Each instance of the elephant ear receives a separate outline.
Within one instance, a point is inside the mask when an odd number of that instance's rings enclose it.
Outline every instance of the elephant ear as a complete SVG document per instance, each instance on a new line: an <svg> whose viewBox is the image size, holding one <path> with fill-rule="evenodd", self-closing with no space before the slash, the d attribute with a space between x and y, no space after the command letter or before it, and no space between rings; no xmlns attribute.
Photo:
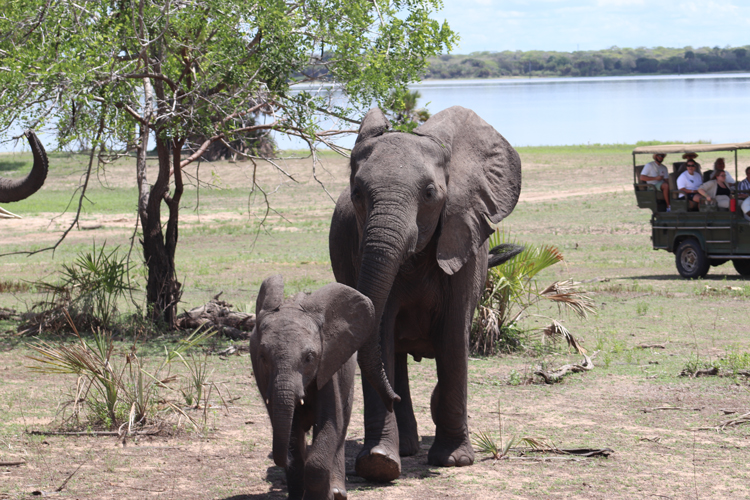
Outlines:
<svg viewBox="0 0 750 500"><path fill-rule="evenodd" d="M325 286L303 300L300 305L303 309L313 316L317 323L322 324L321 331L322 351L319 362L317 374L317 385L319 389L326 385L334 374L364 343L371 333L375 319L374 307L370 299L356 290L343 284L335 283Z"/></svg>
<svg viewBox="0 0 750 500"><path fill-rule="evenodd" d="M417 135L431 137L443 146L450 157L447 172L449 176L447 201L444 208L441 232L438 242L437 255L439 265L443 271L450 275L458 271L470 258L474 256L493 231L487 220L497 223L511 213L517 202L521 187L521 158L503 136L471 110L458 106L454 106L438 113L413 132Z"/></svg>
<svg viewBox="0 0 750 500"><path fill-rule="evenodd" d="M366 114L361 122L355 145L365 141L368 139L382 135L392 126L383 113L379 108L371 108Z"/></svg>
<svg viewBox="0 0 750 500"><path fill-rule="evenodd" d="M261 314L262 311L272 311L279 308L283 301L284 283L282 275L279 274L266 278L262 283L256 303L256 317Z"/></svg>
<svg viewBox="0 0 750 500"><path fill-rule="evenodd" d="M256 322L254 329L250 336L250 340L249 344L251 361L253 372L256 382L258 388L264 401L268 398L268 393L269 382L265 371L261 364L259 359L260 337L259 324Z"/></svg>
<svg viewBox="0 0 750 500"><path fill-rule="evenodd" d="M277 310L283 301L284 282L282 276L279 274L266 278L262 283L256 303L256 321L254 329L250 337L250 349L251 361L255 378L263 399L267 398L268 381L267 376L258 358L261 338L260 321L262 315L267 312Z"/></svg>

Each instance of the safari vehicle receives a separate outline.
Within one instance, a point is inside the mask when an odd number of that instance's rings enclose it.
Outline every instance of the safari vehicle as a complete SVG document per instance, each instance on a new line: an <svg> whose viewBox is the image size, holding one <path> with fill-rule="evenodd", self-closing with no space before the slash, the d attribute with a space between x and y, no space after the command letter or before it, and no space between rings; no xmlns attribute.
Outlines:
<svg viewBox="0 0 750 500"><path fill-rule="evenodd" d="M739 193L733 189L729 209L715 208L702 203L697 211L689 211L687 197L680 198L676 183L677 178L685 168L684 161L674 162L668 180L671 211L667 212L663 193L640 179L641 170L654 154L660 153L668 155L664 164L668 167L669 155L678 155L680 159L684 153L734 152L734 178L738 183L746 177L742 168L742 176L738 176L737 151L750 148L750 142L734 144L680 144L636 147L633 151L634 188L639 209L651 209L652 242L654 250L665 250L675 254L676 268L683 278L705 277L711 266L719 266L731 260L738 273L743 276L750 276L750 221L746 220L740 208L742 200L737 198ZM705 183L709 176L711 165L705 164L700 171ZM728 172L730 163L728 157L726 163ZM644 162L644 155L648 155Z"/></svg>

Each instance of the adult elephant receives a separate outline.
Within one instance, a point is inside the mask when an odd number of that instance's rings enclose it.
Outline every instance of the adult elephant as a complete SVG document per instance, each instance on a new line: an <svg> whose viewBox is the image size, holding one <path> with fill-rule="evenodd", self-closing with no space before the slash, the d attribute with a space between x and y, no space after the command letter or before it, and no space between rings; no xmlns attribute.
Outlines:
<svg viewBox="0 0 750 500"><path fill-rule="evenodd" d="M29 197L41 188L46 178L48 169L48 159L45 151L41 143L33 131L29 130L25 134L28 139L33 155L34 161L32 169L29 174L22 178L18 179L9 179L0 177L0 203L9 203L23 200Z"/></svg>
<svg viewBox="0 0 750 500"><path fill-rule="evenodd" d="M436 358L438 382L432 394L431 409L436 428L434 442L429 450L428 463L440 466L467 466L475 460L467 426L467 390L468 344L471 320L486 278L488 262L488 238L493 231L488 221L498 223L514 209L522 186L520 157L507 141L473 111L455 106L436 114L412 133L386 132L391 125L379 109L371 109L362 121L351 157L350 186L339 196L332 220L329 245L333 270L337 281L357 289L373 301L377 320L369 340L359 351L358 359L363 375L365 414L365 443L355 462L358 475L370 480L389 481L400 476L400 456L414 455L419 450L419 437L408 386L407 353L418 361L423 357ZM494 265L513 254L492 256ZM387 411L393 403L395 412Z"/></svg>

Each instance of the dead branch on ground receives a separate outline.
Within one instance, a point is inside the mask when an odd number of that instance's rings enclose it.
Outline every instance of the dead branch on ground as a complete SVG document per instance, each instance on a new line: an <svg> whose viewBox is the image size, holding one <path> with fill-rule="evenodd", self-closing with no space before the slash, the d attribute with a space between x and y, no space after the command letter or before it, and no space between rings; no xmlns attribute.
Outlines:
<svg viewBox="0 0 750 500"><path fill-rule="evenodd" d="M231 310L233 305L219 299L221 292L206 304L184 312L176 318L176 328L181 329L194 329L200 326L212 327L231 340L247 340L255 325L255 315Z"/></svg>

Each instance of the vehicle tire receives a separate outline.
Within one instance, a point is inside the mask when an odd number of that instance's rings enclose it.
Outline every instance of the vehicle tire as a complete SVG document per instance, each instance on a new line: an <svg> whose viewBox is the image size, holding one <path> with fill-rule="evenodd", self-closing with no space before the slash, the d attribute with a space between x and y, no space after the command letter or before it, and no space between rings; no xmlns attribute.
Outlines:
<svg viewBox="0 0 750 500"><path fill-rule="evenodd" d="M750 276L750 259L733 259L732 262L736 271L741 275L746 277Z"/></svg>
<svg viewBox="0 0 750 500"><path fill-rule="evenodd" d="M707 275L710 265L710 261L700 246L699 242L694 239L688 239L681 242L675 253L676 259L676 266L679 273L682 277L689 279L701 278Z"/></svg>

